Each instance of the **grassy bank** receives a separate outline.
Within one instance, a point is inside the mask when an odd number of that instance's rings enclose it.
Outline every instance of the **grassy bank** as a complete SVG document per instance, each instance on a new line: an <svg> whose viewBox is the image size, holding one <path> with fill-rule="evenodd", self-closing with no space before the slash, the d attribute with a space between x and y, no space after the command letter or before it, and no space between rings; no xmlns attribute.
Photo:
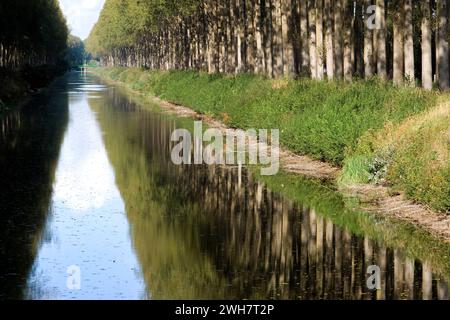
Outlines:
<svg viewBox="0 0 450 320"><path fill-rule="evenodd" d="M448 106L435 107L446 97L414 88L399 88L374 80L349 84L337 82L321 82L309 80L269 80L253 75L226 76L201 74L189 71L161 72L119 68L95 69L101 76L121 82L145 94L158 96L165 100L189 107L201 113L211 115L232 127L245 128L280 128L282 145L295 152L344 167L340 181L343 184L366 183L370 182L388 184L394 189L405 191L408 196L442 211L450 211L449 136Z"/></svg>

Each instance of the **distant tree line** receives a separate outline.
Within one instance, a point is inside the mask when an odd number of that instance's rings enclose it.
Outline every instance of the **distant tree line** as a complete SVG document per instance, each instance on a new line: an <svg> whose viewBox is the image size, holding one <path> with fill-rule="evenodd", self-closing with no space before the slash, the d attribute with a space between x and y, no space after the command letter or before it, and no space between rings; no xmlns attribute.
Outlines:
<svg viewBox="0 0 450 320"><path fill-rule="evenodd" d="M66 53L68 33L69 33L66 21L61 11L57 0L13 0L3 1L0 1L0 68L8 70L17 70L27 66L35 67L45 65L55 65L62 62Z"/></svg>
<svg viewBox="0 0 450 320"><path fill-rule="evenodd" d="M449 37L447 0L268 0L107 0L99 20L88 40L88 49L98 57L105 66L135 66L156 69L196 69L212 73L219 72L228 73L251 72L271 77L294 76L308 76L314 79L339 79L370 78L376 74L383 79L391 79L397 84L406 82L412 85L419 84L430 90L435 82L442 89L449 89Z"/></svg>
<svg viewBox="0 0 450 320"><path fill-rule="evenodd" d="M84 42L78 37L71 35L70 34L68 38L67 47L66 60L70 68L77 68L85 62L90 60L90 55L86 51Z"/></svg>

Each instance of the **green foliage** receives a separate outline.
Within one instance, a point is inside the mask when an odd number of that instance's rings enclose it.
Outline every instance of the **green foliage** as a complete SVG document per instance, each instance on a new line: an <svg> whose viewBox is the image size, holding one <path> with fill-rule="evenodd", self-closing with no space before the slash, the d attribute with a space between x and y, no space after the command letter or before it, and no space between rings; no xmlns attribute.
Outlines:
<svg viewBox="0 0 450 320"><path fill-rule="evenodd" d="M38 56L42 60L51 60L56 61L63 58L67 44L68 30L65 19L60 8L57 0L42 0L38 1L20 0L12 1L0 1L0 44L7 48L13 48L22 54L22 58L36 59Z"/></svg>
<svg viewBox="0 0 450 320"><path fill-rule="evenodd" d="M104 6L98 21L86 42L88 51L96 56L133 46L140 38L145 37L148 31L160 30L168 27L174 24L178 19L175 17L183 14L188 15L198 6L198 1L192 0L181 1L175 0L132 0L128 1L116 0L107 0Z"/></svg>
<svg viewBox="0 0 450 320"><path fill-rule="evenodd" d="M371 174L369 171L369 165L370 159L365 156L356 156L345 159L342 174L339 178L339 183L343 185L350 185L356 183L370 183Z"/></svg>
<svg viewBox="0 0 450 320"><path fill-rule="evenodd" d="M4 108L5 109L17 103L18 101L29 93L46 86L57 76L63 74L66 70L63 65L43 65L35 67L27 66L18 71L6 70L2 70L0 73L0 98L0 109ZM2 108L1 104L4 104Z"/></svg>
<svg viewBox="0 0 450 320"><path fill-rule="evenodd" d="M65 68L64 57L66 53L68 30L65 19L61 11L57 0L42 0L36 1L20 0L0 1L0 101L6 104L13 103L28 92L46 85L51 79Z"/></svg>
<svg viewBox="0 0 450 320"><path fill-rule="evenodd" d="M85 50L85 46L83 42L80 38L70 35L69 36L68 41L68 45L66 57L66 60L70 68L75 68L83 64L85 60L89 59L88 55Z"/></svg>

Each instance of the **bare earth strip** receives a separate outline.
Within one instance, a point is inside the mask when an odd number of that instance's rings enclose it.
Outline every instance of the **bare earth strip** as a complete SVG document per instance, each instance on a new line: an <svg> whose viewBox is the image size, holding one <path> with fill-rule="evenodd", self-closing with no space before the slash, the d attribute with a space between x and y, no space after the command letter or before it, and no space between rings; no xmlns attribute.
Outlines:
<svg viewBox="0 0 450 320"><path fill-rule="evenodd" d="M366 211L375 213L408 222L427 231L437 237L450 244L450 215L434 211L423 205L415 203L407 199L402 195L390 195L388 187L365 184L363 185L356 185L340 190L344 195L358 198L361 202L361 208ZM307 156L297 155L288 150L281 148L280 153L280 163L283 170L290 173L303 175L314 178L333 180L337 179L341 169L325 162L314 160ZM151 101L159 105L166 111L175 115L200 120L212 127L230 133L238 133L243 131L239 129L231 129L221 122L208 116L198 113L192 109L162 100L157 97L148 97ZM129 91L142 96L142 93L131 89L127 87ZM109 81L118 84L123 86L121 82Z"/></svg>

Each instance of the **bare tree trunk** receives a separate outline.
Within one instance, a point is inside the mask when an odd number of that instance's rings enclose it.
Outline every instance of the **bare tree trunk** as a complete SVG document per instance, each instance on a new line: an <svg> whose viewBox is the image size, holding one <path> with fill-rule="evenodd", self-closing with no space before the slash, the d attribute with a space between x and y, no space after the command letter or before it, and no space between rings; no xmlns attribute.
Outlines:
<svg viewBox="0 0 450 320"><path fill-rule="evenodd" d="M228 65L227 69L229 73L236 73L236 46L235 25L236 17L235 19L234 2L232 1L226 1L227 5L228 17L229 17L227 25L227 54L228 54L227 61Z"/></svg>
<svg viewBox="0 0 450 320"><path fill-rule="evenodd" d="M207 21L207 65L208 73L213 73L216 71L212 68L214 68L213 57L213 50L214 46L213 37L214 37L212 23L209 18ZM208 17L208 8L205 7L205 16Z"/></svg>
<svg viewBox="0 0 450 320"><path fill-rule="evenodd" d="M262 37L261 4L261 0L251 0L256 2L254 3L255 9L255 27L254 25L255 32L256 50L255 73L262 73L264 69L264 59L262 43Z"/></svg>
<svg viewBox="0 0 450 320"><path fill-rule="evenodd" d="M292 8L292 0L280 0L281 2L282 39L283 43L282 45L283 59L283 74L290 77L294 76L295 72L294 52L293 48L293 44L290 36L293 30L291 22L292 14L291 12Z"/></svg>
<svg viewBox="0 0 450 320"><path fill-rule="evenodd" d="M308 28L308 1L300 1L300 30L301 52L301 60L300 75L305 76L309 75L310 57L309 47Z"/></svg>
<svg viewBox="0 0 450 320"><path fill-rule="evenodd" d="M353 49L352 42L354 14L354 2L351 0L344 0L344 13L345 11L344 20L344 59L343 63L344 73L344 77L346 81L351 81L353 74L353 66L352 55Z"/></svg>
<svg viewBox="0 0 450 320"><path fill-rule="evenodd" d="M316 19L316 33L317 43L316 41L317 49L317 78L321 80L324 78L324 51L323 28L323 0L316 0L316 8L317 12Z"/></svg>
<svg viewBox="0 0 450 320"><path fill-rule="evenodd" d="M309 17L309 44L310 66L311 79L317 79L318 76L317 71L318 56L317 47L316 23L316 0L309 0L309 5L308 9Z"/></svg>
<svg viewBox="0 0 450 320"><path fill-rule="evenodd" d="M363 17L364 11L364 4L360 2L355 2L356 7L355 10L355 29L354 27L355 32L354 36L355 50L354 49L355 57L356 71L360 79L364 78L365 65L364 60L364 43L365 25Z"/></svg>
<svg viewBox="0 0 450 320"><path fill-rule="evenodd" d="M228 12L224 2L219 0L219 24L220 32L219 30L220 51L219 60L220 72L227 73L228 71L228 60L227 62L228 57L227 50L228 50L227 43L228 39L227 34L227 26Z"/></svg>
<svg viewBox="0 0 450 320"><path fill-rule="evenodd" d="M334 13L335 37L334 46L335 44L335 75L337 79L343 79L343 49L344 45L343 40L343 22L342 18L343 8L343 0L335 0Z"/></svg>
<svg viewBox="0 0 450 320"><path fill-rule="evenodd" d="M376 0L377 8L377 21L379 28L377 34L378 34L377 57L377 72L379 77L383 80L387 80L387 64L386 41L386 20L385 16L386 12L385 7L385 0Z"/></svg>
<svg viewBox="0 0 450 320"><path fill-rule="evenodd" d="M220 12L218 6L219 6L218 1L220 0L214 0L213 5L213 35L214 33L213 40L213 54L214 72L220 72L220 42L219 23L219 16Z"/></svg>
<svg viewBox="0 0 450 320"><path fill-rule="evenodd" d="M447 37L448 37L448 13L447 0L437 0L438 10L438 23L439 29L438 33L439 35L438 48L437 52L439 64L438 63L439 77L439 86L441 90L448 90L450 87L449 62L449 45Z"/></svg>
<svg viewBox="0 0 450 320"><path fill-rule="evenodd" d="M410 84L414 86L415 84L415 73L414 50L414 37L413 33L412 0L404 0L404 15L405 21L404 42L405 50L404 54L405 58L405 77Z"/></svg>
<svg viewBox="0 0 450 320"><path fill-rule="evenodd" d="M430 4L430 0L421 0L422 22L421 20L422 41L421 47L422 53L422 86L426 89L431 91L433 84L432 55L432 48L431 44L432 40L432 33L430 19L431 19Z"/></svg>
<svg viewBox="0 0 450 320"><path fill-rule="evenodd" d="M396 0L394 8L395 12L393 14L394 17L393 22L393 51L394 49L393 58L393 78L394 84L398 85L403 82L404 54L404 46L403 27L404 27L402 7L401 0Z"/></svg>
<svg viewBox="0 0 450 320"><path fill-rule="evenodd" d="M274 76L279 77L283 75L284 68L283 65L283 50L282 27L282 13L281 0L275 0L275 15L272 21L273 26L274 24L273 31L273 42L274 46L273 51L275 63L274 68Z"/></svg>
<svg viewBox="0 0 450 320"><path fill-rule="evenodd" d="M246 56L247 66L247 71L255 72L256 62L256 53L255 22L255 13L254 0L246 0L245 5L246 28L247 50Z"/></svg>
<svg viewBox="0 0 450 320"><path fill-rule="evenodd" d="M273 19L272 15L273 9L272 11L273 5L272 0L266 0L265 15L265 26L266 30L265 37L266 67L266 71L269 77L274 77L274 71L273 42L273 22L272 24Z"/></svg>
<svg viewBox="0 0 450 320"><path fill-rule="evenodd" d="M334 79L334 60L333 29L333 9L332 0L325 0L326 27L326 60L327 78L330 80Z"/></svg>
<svg viewBox="0 0 450 320"><path fill-rule="evenodd" d="M244 34L242 23L241 1L246 1L244 0L235 0L234 4L235 6L235 13L236 21L235 19L236 24L235 28L236 46L236 73L239 73L244 71L243 62L243 55L242 57L243 49L242 49L244 38L243 40Z"/></svg>
<svg viewBox="0 0 450 320"><path fill-rule="evenodd" d="M374 72L373 65L373 30L369 28L364 24L363 23L364 37L364 62L365 78L369 78L373 76ZM363 10L365 16L367 13L367 8L372 4L371 0L365 0L365 10Z"/></svg>

